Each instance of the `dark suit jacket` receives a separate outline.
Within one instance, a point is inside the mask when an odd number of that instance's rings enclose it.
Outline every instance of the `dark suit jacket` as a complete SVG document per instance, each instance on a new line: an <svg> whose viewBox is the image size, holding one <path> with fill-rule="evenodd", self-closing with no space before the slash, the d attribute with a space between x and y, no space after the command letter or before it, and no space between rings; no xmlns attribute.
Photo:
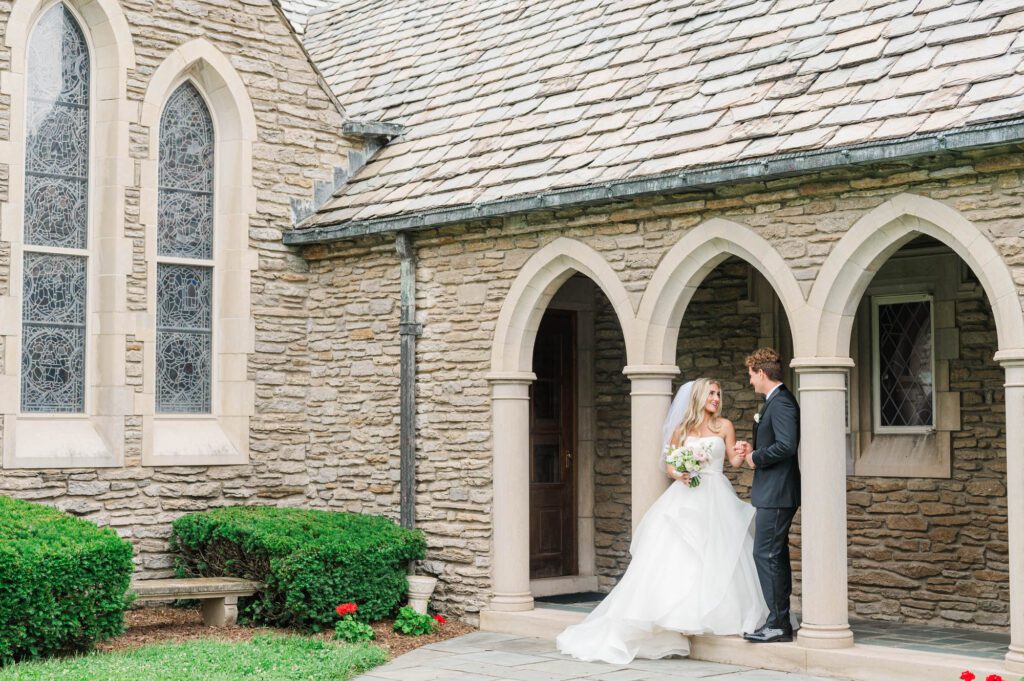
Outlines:
<svg viewBox="0 0 1024 681"><path fill-rule="evenodd" d="M800 474L797 454L800 434L800 422L799 407L793 395L783 384L778 389L762 408L760 420L754 427L753 458L755 466L751 495L752 505L758 508L797 508L800 504Z"/></svg>

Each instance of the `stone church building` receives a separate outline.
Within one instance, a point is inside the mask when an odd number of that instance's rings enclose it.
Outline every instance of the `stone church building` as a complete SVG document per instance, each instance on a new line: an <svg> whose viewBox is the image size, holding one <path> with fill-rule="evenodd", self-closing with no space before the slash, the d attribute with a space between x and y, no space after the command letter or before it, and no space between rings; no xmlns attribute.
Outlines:
<svg viewBox="0 0 1024 681"><path fill-rule="evenodd" d="M825 671L845 664L812 651L857 651L850 619L926 624L1010 634L1003 670L1024 672L1024 43L1024 2L1013 0L647 0L429 1L221 0L1 0L0 9L0 314L1 493L49 503L113 528L132 541L142 576L168 575L170 521L185 512L236 504L274 504L384 514L424 531L430 550L417 570L439 577L435 606L491 629L543 628L536 597L611 589L627 565L631 529L669 482L655 464L664 414L678 384L703 375L722 380L726 413L746 438L759 403L747 385L743 358L758 345L779 347L802 410L803 507L792 538L800 641L766 666ZM960 658L921 661L945 674ZM709 643L694 654L737 661ZM733 478L741 497L749 492L749 471Z"/></svg>

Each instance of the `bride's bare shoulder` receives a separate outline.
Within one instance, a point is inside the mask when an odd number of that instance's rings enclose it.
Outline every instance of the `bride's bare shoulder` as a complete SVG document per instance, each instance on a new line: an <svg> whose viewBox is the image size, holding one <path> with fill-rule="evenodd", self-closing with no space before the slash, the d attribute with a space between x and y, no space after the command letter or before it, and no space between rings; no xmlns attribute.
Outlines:
<svg viewBox="0 0 1024 681"><path fill-rule="evenodd" d="M719 422L724 432L735 432L734 425L730 420L720 416Z"/></svg>

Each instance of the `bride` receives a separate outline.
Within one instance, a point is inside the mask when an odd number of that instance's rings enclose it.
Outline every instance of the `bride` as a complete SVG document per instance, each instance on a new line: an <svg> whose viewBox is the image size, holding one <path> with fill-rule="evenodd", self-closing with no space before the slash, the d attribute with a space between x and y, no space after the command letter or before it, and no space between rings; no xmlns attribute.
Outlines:
<svg viewBox="0 0 1024 681"><path fill-rule="evenodd" d="M582 660L626 664L636 657L653 659L689 653L688 634L732 635L757 629L768 615L752 556L754 508L739 499L722 471L726 451L732 452L736 434L731 422L719 416L722 398L720 384L705 377L682 385L673 401L663 429L663 444L688 444L704 448L712 456L699 475L699 486L688 487L689 477L664 463L664 447L657 463L675 481L649 509L636 529L630 549L632 560L620 582L582 623L567 628L556 640L559 651ZM733 468L740 466L744 458L735 456L729 459Z"/></svg>

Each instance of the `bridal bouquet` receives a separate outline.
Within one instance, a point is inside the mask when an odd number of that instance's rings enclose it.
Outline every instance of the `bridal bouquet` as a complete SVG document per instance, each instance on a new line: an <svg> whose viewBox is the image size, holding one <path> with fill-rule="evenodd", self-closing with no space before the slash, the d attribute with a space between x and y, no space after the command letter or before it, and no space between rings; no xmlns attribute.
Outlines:
<svg viewBox="0 0 1024 681"><path fill-rule="evenodd" d="M702 442L696 445L667 445L665 449L665 462L681 473L685 473L690 475L689 487L694 488L700 485L700 478L699 474L703 467L711 458L712 444L708 442Z"/></svg>

